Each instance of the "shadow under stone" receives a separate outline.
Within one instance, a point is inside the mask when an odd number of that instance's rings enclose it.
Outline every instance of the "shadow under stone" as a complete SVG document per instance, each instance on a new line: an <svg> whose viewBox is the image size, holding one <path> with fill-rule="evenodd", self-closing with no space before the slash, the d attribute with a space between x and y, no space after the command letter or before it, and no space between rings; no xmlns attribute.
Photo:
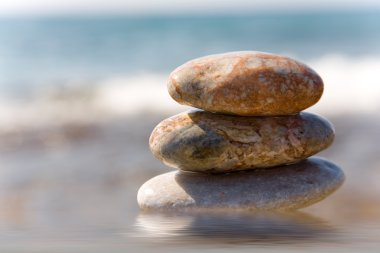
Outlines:
<svg viewBox="0 0 380 253"><path fill-rule="evenodd" d="M218 212L202 211L200 212L187 212L183 213L175 212L141 212L136 219L135 226L138 237L145 238L156 239L155 241L168 243L168 241L175 244L188 243L238 243L257 244L261 243L276 244L296 243L305 242L305 243L327 241L333 241L336 229L326 221L312 215L300 212L290 212L284 213L264 212L256 213L240 211L230 212Z"/></svg>

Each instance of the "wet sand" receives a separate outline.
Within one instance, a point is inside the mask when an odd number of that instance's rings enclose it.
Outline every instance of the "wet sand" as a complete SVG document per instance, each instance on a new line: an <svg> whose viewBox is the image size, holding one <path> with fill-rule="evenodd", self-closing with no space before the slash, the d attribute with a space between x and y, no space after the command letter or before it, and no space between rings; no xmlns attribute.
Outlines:
<svg viewBox="0 0 380 253"><path fill-rule="evenodd" d="M136 194L139 186L151 177L171 170L152 157L147 144L150 132L158 122L172 113L145 113L134 116L109 118L102 121L91 120L56 122L49 125L29 127L25 125L0 131L0 250L10 252L123 252L133 249L160 252L197 249L207 249L211 252L238 248L243 252L256 248L272 252L279 248L283 250L306 249L316 252L328 249L365 250L371 252L380 249L380 183L380 160L379 156L380 124L377 116L352 114L333 116L326 115L336 127L336 138L333 146L318 155L328 159L341 166L346 175L346 183L329 198L300 212L278 216L249 214L160 214L142 213L137 209Z"/></svg>

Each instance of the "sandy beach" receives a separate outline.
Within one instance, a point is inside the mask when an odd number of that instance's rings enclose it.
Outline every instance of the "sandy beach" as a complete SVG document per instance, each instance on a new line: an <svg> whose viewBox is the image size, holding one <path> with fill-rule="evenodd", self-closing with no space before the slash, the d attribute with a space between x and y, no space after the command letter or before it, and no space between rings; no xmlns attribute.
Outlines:
<svg viewBox="0 0 380 253"><path fill-rule="evenodd" d="M52 243L62 243L66 240L73 240L71 232L79 233L79 238L88 236L90 241L107 235L112 237L119 233L136 234L136 224L145 218L139 212L136 200L136 194L139 187L143 182L154 176L172 170L154 159L150 152L147 144L150 132L157 123L175 112L159 113L145 112L135 116L119 117L110 117L106 120L95 120L96 111L92 111L87 119L58 121L46 126L20 126L11 130L3 130L0 135L1 164L0 225L4 240L1 247L5 248L17 242L29 243L49 247L45 240ZM380 189L378 183L380 172L377 143L380 139L380 121L371 115L346 114L338 116L325 115L336 127L336 140L332 147L319 154L341 166L347 177L343 187L326 200L303 210L307 214L326 221L333 227L350 228L347 232L355 236L362 224L380 224ZM152 217L147 216L148 222L153 219L155 226L169 223L173 218ZM375 229L365 233L375 233L366 239L370 240L378 246L376 238L380 231L378 225L374 225ZM25 234L27 230L36 231L37 235ZM179 217L179 224L190 217ZM86 248L87 242L78 243ZM158 234L166 229L157 229ZM293 232L299 230L290 226ZM187 231L185 227L178 231ZM151 237L153 232L148 229Z"/></svg>

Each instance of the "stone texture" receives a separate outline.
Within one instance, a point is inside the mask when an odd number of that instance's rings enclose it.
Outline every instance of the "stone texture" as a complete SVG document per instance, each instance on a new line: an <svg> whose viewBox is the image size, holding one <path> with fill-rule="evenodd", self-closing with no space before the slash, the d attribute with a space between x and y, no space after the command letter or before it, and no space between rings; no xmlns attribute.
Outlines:
<svg viewBox="0 0 380 253"><path fill-rule="evenodd" d="M292 59L267 53L246 51L248 52L235 52L208 56L190 61L179 67L170 74L168 85L168 90L173 99L180 103L202 109L206 111L247 116L262 116L295 114L315 104L320 98L323 92L323 82L316 72L305 65Z"/></svg>
<svg viewBox="0 0 380 253"><path fill-rule="evenodd" d="M344 182L344 175L340 168L328 161L320 158L309 158L298 163L290 165L268 169L239 172L228 174L211 175L202 173L176 172L171 172L154 177L148 181L139 189L137 198L140 208L145 209L235 209L262 210L289 210L302 208L322 200L336 190Z"/></svg>
<svg viewBox="0 0 380 253"><path fill-rule="evenodd" d="M334 131L332 125L325 119L314 114L304 112L289 116L267 117L245 117L217 114L195 110L176 115L163 121L154 129L150 138L150 149L156 157L169 166L186 171L217 173L269 167L293 163L306 158L326 148L334 141Z"/></svg>

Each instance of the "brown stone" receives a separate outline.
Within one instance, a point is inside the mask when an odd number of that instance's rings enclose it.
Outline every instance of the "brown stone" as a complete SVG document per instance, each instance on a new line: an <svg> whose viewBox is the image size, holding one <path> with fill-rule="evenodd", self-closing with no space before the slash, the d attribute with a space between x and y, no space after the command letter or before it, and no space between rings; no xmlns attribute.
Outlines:
<svg viewBox="0 0 380 253"><path fill-rule="evenodd" d="M236 52L207 56L190 61L179 67L170 74L168 85L169 92L173 99L180 103L212 112L241 115L242 116L262 116L295 114L315 104L320 98L323 92L323 82L319 75L306 65L286 57L260 52Z"/></svg>
<svg viewBox="0 0 380 253"><path fill-rule="evenodd" d="M142 185L138 192L137 200L141 209L233 209L264 210L289 210L302 208L322 200L336 190L344 182L344 175L340 168L328 161L320 158L310 158L295 164L267 169L213 175L201 173L179 172L171 172L154 177Z"/></svg>
<svg viewBox="0 0 380 253"><path fill-rule="evenodd" d="M269 167L293 163L306 158L326 148L334 141L334 131L332 125L325 119L314 114L303 112L295 115L271 117L245 117L217 114L195 110L176 115L161 122L153 131L150 138L150 149L156 157L169 166L186 171L218 173Z"/></svg>

